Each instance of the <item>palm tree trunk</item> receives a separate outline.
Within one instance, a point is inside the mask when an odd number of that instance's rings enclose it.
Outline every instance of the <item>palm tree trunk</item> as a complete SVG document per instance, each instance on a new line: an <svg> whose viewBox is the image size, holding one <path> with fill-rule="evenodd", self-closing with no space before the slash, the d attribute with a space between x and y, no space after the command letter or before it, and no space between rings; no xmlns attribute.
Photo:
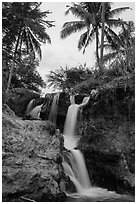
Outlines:
<svg viewBox="0 0 137 204"><path fill-rule="evenodd" d="M11 67L8 80L7 86L6 93L8 93L10 88L11 82L12 77L15 64L14 60L13 63L11 66ZM21 31L21 28L20 30L17 41L14 53L14 58L16 58L17 51L19 43Z"/></svg>
<svg viewBox="0 0 137 204"><path fill-rule="evenodd" d="M98 66L99 64L99 57L98 48L99 40L98 33L98 29L96 32L96 56Z"/></svg>
<svg viewBox="0 0 137 204"><path fill-rule="evenodd" d="M101 4L102 8L101 16L102 22L102 27L101 40L101 44L100 57L100 68L102 71L103 67L103 55L104 41L104 28L105 14L105 3L104 2Z"/></svg>

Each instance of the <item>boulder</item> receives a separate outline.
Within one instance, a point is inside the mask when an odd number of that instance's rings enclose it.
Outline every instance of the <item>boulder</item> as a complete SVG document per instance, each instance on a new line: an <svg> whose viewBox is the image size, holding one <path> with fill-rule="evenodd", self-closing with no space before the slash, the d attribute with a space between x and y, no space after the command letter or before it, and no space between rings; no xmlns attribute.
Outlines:
<svg viewBox="0 0 137 204"><path fill-rule="evenodd" d="M4 106L3 115L3 121L2 144L3 155L2 162L2 198L3 202L23 202L28 201L30 202L35 201L39 202L41 201L45 202L50 201L63 201L66 199L66 195L63 192L60 187L60 182L64 183L59 174L59 164L57 163L57 159L59 152L59 138L55 134L55 125L49 122L43 121L37 121L23 120L13 115L8 107L6 111ZM10 112L9 116L6 112Z"/></svg>

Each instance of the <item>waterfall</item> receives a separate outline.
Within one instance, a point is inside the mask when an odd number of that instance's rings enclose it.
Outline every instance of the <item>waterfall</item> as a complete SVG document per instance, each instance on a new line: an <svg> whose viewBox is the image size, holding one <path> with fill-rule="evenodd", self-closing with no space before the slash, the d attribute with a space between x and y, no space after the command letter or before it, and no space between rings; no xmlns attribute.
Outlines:
<svg viewBox="0 0 137 204"><path fill-rule="evenodd" d="M70 102L71 104L75 104L75 95L70 95Z"/></svg>
<svg viewBox="0 0 137 204"><path fill-rule="evenodd" d="M77 146L76 145L78 140L78 139L75 134L75 129L77 121L77 117L79 109L86 105L88 102L90 98L91 97L85 97L82 102L82 103L78 105L78 104L73 103L75 101L73 97L73 100L70 102L74 104L72 104L69 106L65 122L64 131L63 133L64 137L64 146L68 149L72 149Z"/></svg>
<svg viewBox="0 0 137 204"><path fill-rule="evenodd" d="M49 120L54 123L56 124L57 114L58 104L60 93L57 93L53 98L53 99L50 112L49 116Z"/></svg>
<svg viewBox="0 0 137 204"><path fill-rule="evenodd" d="M80 152L82 151L77 150L73 149L75 150L71 150L72 153L75 159L77 167L78 172L77 173L78 180L82 187L88 189L92 186L91 185L88 173L84 159L84 157L82 153Z"/></svg>
<svg viewBox="0 0 137 204"><path fill-rule="evenodd" d="M77 120L77 116L79 107L79 105L75 104L73 104L69 106L65 122L64 131L63 136L64 134L64 146L68 149L72 149L76 146L77 140L77 138L75 136L75 129Z"/></svg>
<svg viewBox="0 0 137 204"><path fill-rule="evenodd" d="M43 104L41 105L39 105L35 107L30 111L29 115L34 119L38 119L39 121L40 117L41 108Z"/></svg>
<svg viewBox="0 0 137 204"><path fill-rule="evenodd" d="M29 103L27 107L26 112L25 114L28 115L29 115L29 114L34 107L34 103L35 99L32 99Z"/></svg>
<svg viewBox="0 0 137 204"><path fill-rule="evenodd" d="M77 123L77 119L78 111L84 106L88 103L90 97L85 97L80 105L74 103L74 98L72 99L71 97L71 102L72 102L68 109L68 110L65 123L63 135L64 135L64 145L66 149L70 150L70 152L67 157L68 159L63 158L63 162L62 164L66 175L68 175L73 183L74 183L76 190L79 196L86 196L90 198L110 198L114 197L115 198L120 196L121 195L114 193L116 192L108 191L107 189L103 189L99 187L93 187L91 184L83 155L80 150L73 149L76 147L78 139L76 136L75 132L75 128Z"/></svg>
<svg viewBox="0 0 137 204"><path fill-rule="evenodd" d="M77 121L77 117L79 109L88 103L89 99L89 97L85 97L80 105L76 104L74 98L70 98L71 104L68 109L64 129L64 134L63 132L64 138L64 144L65 148L69 149L71 152L69 159L70 161L70 165L64 161L63 164L64 169L67 175L69 175L70 178L73 182L79 194L83 194L83 190L91 188L91 185L87 169L85 163L83 154L78 150L73 149L76 147L78 139L77 138L75 133L75 129Z"/></svg>
<svg viewBox="0 0 137 204"><path fill-rule="evenodd" d="M34 103L35 99L32 99L29 103L27 107L26 112L26 113L24 114L29 115L34 119L38 119L39 121L40 117L40 114L41 108L43 104L41 105L35 106Z"/></svg>

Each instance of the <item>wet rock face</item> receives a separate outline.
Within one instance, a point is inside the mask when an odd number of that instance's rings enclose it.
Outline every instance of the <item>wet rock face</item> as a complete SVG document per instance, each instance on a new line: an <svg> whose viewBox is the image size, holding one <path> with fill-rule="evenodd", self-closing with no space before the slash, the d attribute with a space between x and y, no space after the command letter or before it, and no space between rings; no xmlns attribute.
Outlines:
<svg viewBox="0 0 137 204"><path fill-rule="evenodd" d="M93 119L89 121L85 120L81 128L81 132L83 133L83 137L80 139L78 148L80 148L83 153L85 157L87 166L90 176L93 185L95 185L106 188L110 190L113 190L119 193L129 192L130 193L134 193L135 181L135 175L134 177L135 169L135 148L134 127L134 123L129 124L128 122L119 121L115 122L109 121L102 117L102 119L100 118Z"/></svg>
<svg viewBox="0 0 137 204"><path fill-rule="evenodd" d="M56 161L57 156L59 153L59 140L55 134L55 126L47 125L45 121L32 121L26 120L24 121L15 116L13 116L13 112L8 109L7 111L3 111L3 123L2 146L3 150L2 181L2 192L3 200L8 202L13 201L23 202L32 201L42 202L51 201L64 201L66 198L65 194L61 191L58 180L59 176L58 165ZM52 130L52 135L47 132Z"/></svg>
<svg viewBox="0 0 137 204"><path fill-rule="evenodd" d="M93 184L99 186L107 188L111 190L115 190L119 193L124 192L134 192L135 182L135 139L134 106L134 94L126 90L117 88L115 91L115 97L113 98L113 94L108 94L110 90L99 90L97 97L91 97L89 103L83 109L82 116L82 120L78 120L77 129L78 135L82 135L81 136L78 147L84 154L91 180L92 180Z"/></svg>
<svg viewBox="0 0 137 204"><path fill-rule="evenodd" d="M112 152L106 151L108 152L102 151L96 151L90 150L92 151L85 151L84 154L86 158L88 168L90 177L92 182L92 185L99 186L105 188L106 188L111 191L116 191L116 192L121 194L128 193L134 194L134 186L135 188L134 179L135 179L134 174L131 173L126 165L124 165L125 161L124 161L120 152ZM92 161L91 159L92 157Z"/></svg>

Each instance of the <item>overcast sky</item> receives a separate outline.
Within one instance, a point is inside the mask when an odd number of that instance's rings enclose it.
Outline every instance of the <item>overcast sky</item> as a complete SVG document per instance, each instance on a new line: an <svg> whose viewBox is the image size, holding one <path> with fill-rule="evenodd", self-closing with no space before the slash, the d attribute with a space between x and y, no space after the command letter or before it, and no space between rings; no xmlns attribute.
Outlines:
<svg viewBox="0 0 137 204"><path fill-rule="evenodd" d="M48 10L50 10L52 13L48 15L48 20L52 20L55 21L55 27L47 29L47 33L50 35L52 43L48 44L42 45L42 59L39 66L38 70L45 81L46 77L46 74L48 74L50 70L54 70L59 68L61 66L63 67L68 66L70 67L75 66L86 63L88 67L92 67L94 65L95 61L95 44L93 43L88 46L84 55L83 56L82 51L78 51L77 46L78 40L80 36L82 33L79 32L71 35L65 39L60 39L60 32L64 23L68 21L78 20L72 14L68 14L66 17L63 13L67 10L66 5L71 5L71 2L65 2L67 1L63 2L43 2L41 7L43 11ZM135 3L133 2L116 2L111 6L115 7L113 8L129 6L132 10L128 10L118 16L124 20L131 20L135 21Z"/></svg>

